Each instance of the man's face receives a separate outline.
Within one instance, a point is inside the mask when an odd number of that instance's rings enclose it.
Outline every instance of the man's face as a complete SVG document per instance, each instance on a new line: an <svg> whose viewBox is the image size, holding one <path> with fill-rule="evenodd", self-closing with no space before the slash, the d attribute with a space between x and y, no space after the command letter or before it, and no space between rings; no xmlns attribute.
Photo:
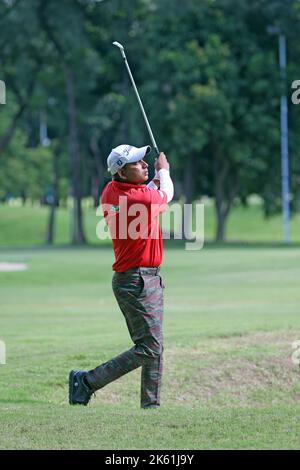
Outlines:
<svg viewBox="0 0 300 470"><path fill-rule="evenodd" d="M148 180L148 165L143 159L136 162L126 164L122 169L118 171L118 173L122 181L125 182L133 184L141 184Z"/></svg>

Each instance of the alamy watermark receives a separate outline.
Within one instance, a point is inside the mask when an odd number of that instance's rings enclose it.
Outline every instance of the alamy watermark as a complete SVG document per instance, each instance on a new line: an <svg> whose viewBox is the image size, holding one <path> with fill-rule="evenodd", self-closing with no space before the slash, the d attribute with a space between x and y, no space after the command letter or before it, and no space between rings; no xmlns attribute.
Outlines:
<svg viewBox="0 0 300 470"><path fill-rule="evenodd" d="M5 82L1 80L0 81L0 104L6 104L6 89Z"/></svg>
<svg viewBox="0 0 300 470"><path fill-rule="evenodd" d="M2 363L2 365L6 364L6 346L4 341L0 340L0 366Z"/></svg>
<svg viewBox="0 0 300 470"><path fill-rule="evenodd" d="M300 104L300 80L295 80L294 82L293 80L291 87L294 91L291 98L293 104L297 105Z"/></svg>
<svg viewBox="0 0 300 470"><path fill-rule="evenodd" d="M97 209L96 215L101 218L96 227L96 235L100 240L115 239L129 239L133 240L142 239L159 239L160 235L160 226L162 229L162 238L166 239L185 240L185 249L189 251L194 250L201 250L204 244L204 204L186 204L174 203L170 206L158 204L149 204L137 203L128 205L127 196L120 196L118 205L106 204L100 205ZM160 216L160 225L153 220Z"/></svg>
<svg viewBox="0 0 300 470"><path fill-rule="evenodd" d="M291 357L293 364L298 365L300 365L300 340L297 340L292 343L292 348L294 351Z"/></svg>

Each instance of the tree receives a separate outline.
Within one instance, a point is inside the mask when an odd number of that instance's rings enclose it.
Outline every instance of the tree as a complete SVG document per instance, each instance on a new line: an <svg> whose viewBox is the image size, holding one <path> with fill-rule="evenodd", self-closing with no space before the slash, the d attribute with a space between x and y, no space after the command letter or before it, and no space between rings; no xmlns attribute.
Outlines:
<svg viewBox="0 0 300 470"><path fill-rule="evenodd" d="M72 176L72 194L74 202L73 213L73 223L72 244L79 244L85 243L85 235L84 237L81 203L82 190L81 185L81 160L77 116L76 91L74 68L76 63L76 59L79 60L79 50L74 47L72 26L77 29L81 24L82 18L79 9L69 3L62 5L61 2L53 1L44 1L40 0L38 6L37 13L42 27L56 52L63 70L65 79L67 100L67 108L69 127L69 147ZM59 21L58 15L55 15L59 7L60 18L69 18L71 28L66 30L62 21ZM51 22L50 18L56 18L55 24Z"/></svg>
<svg viewBox="0 0 300 470"><path fill-rule="evenodd" d="M276 56L272 51L265 27L272 20L269 7L273 15L280 2L259 0L254 2L240 2L236 0L220 0L214 3L207 1L199 3L190 0L175 6L170 0L161 0L155 4L155 10L149 14L146 33L142 39L154 45L148 54L147 85L150 91L150 82L155 83L155 77L159 77L159 82L156 86L156 96L164 96L165 106L159 100L156 108L156 122L160 122L159 115L163 116L163 134L169 137L171 154L176 168L181 174L187 202L204 193L214 197L216 213L216 240L224 240L226 222L235 199L240 193L244 200L254 190L265 198L270 185L275 189L281 167L271 159L279 142L277 111L280 83ZM291 16L291 1L289 1L288 12L284 17L288 23Z"/></svg>
<svg viewBox="0 0 300 470"><path fill-rule="evenodd" d="M6 84L8 96L13 92L14 98L14 112L11 116L11 120L7 123L7 127L3 129L0 135L0 157L8 146L26 110L31 106L31 102L37 83L39 74L43 65L43 50L45 45L40 37L34 13L27 5L17 0L13 2L0 2L0 23L1 35L0 48L1 52L0 59L1 72ZM29 43L23 39L28 37L33 38Z"/></svg>

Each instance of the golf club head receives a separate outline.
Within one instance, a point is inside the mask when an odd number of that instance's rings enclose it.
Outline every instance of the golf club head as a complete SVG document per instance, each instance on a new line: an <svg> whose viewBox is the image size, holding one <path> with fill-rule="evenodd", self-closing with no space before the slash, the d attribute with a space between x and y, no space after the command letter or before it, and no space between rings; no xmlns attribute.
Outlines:
<svg viewBox="0 0 300 470"><path fill-rule="evenodd" d="M119 42L115 41L114 40L113 45L114 45L120 49L120 50L124 51L124 48Z"/></svg>
<svg viewBox="0 0 300 470"><path fill-rule="evenodd" d="M125 55L124 48L119 42L115 41L114 43L113 41L113 45L114 45L119 48L119 49L124 60L126 61L126 57Z"/></svg>

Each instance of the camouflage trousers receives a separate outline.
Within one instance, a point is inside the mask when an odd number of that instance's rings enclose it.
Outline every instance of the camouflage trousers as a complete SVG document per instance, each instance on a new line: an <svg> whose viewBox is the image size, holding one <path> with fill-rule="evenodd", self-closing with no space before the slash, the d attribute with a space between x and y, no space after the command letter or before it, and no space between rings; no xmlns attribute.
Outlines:
<svg viewBox="0 0 300 470"><path fill-rule="evenodd" d="M93 390L97 390L127 373L141 366L141 408L159 407L160 403L160 393L163 364L163 334L162 330L163 310L163 284L158 268L134 268L122 273L114 272L112 283L114 293L120 308L125 318L131 338L135 346L88 372L87 379Z"/></svg>

